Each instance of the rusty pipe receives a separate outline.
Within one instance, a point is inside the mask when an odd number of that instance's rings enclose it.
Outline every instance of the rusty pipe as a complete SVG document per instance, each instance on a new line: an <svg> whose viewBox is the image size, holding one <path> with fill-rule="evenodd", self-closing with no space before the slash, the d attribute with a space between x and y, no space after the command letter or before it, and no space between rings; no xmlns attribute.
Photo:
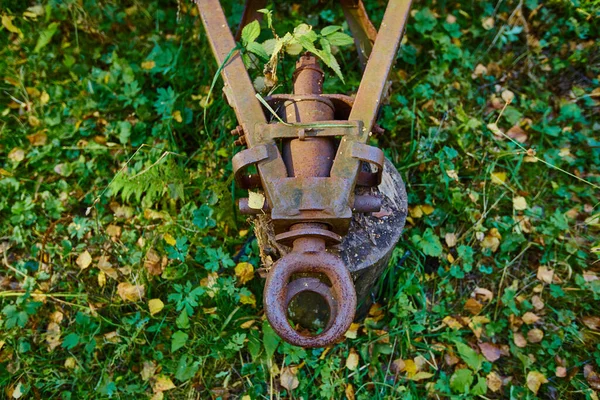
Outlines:
<svg viewBox="0 0 600 400"><path fill-rule="evenodd" d="M324 73L315 56L308 54L300 57L296 65L296 70L294 74L294 95L309 95L301 101L289 100L284 103L286 121L290 123L328 121L334 119L334 109L330 101L320 101L320 96L323 92ZM283 142L282 149L283 157L289 177L329 177L335 154L335 141L331 138L323 138L311 137L287 140Z"/></svg>

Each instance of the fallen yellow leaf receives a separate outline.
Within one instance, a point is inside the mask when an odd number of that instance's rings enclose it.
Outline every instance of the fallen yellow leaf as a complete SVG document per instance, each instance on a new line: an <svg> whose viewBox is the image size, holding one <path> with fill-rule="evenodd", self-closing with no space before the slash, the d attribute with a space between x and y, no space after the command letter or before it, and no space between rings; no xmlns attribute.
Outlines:
<svg viewBox="0 0 600 400"><path fill-rule="evenodd" d="M256 299L254 295L254 294L251 293L250 295L240 295L240 302L243 304L248 304L255 308L256 304Z"/></svg>
<svg viewBox="0 0 600 400"><path fill-rule="evenodd" d="M16 17L12 16L4 15L2 17L2 25L9 31L13 33L17 33L21 39L22 37L23 39L23 34L19 28L14 25L12 21Z"/></svg>
<svg viewBox="0 0 600 400"><path fill-rule="evenodd" d="M151 315L154 315L158 313L164 308L164 304L162 300L155 298L157 299L150 299L148 303L149 311Z"/></svg>
<svg viewBox="0 0 600 400"><path fill-rule="evenodd" d="M18 148L14 148L8 153L8 157L11 161L16 162L18 162L22 161L25 157L25 153L23 149Z"/></svg>
<svg viewBox="0 0 600 400"><path fill-rule="evenodd" d="M506 172L494 172L492 173L491 174L491 182L498 185L503 185L505 182L507 178L507 176Z"/></svg>
<svg viewBox="0 0 600 400"><path fill-rule="evenodd" d="M345 336L346 338L355 339L357 338L358 329L360 326L360 324L358 323L352 323L350 327L345 334Z"/></svg>
<svg viewBox="0 0 600 400"><path fill-rule="evenodd" d="M515 332L513 337L513 341L517 347L523 348L527 346L527 342L524 336L521 332Z"/></svg>
<svg viewBox="0 0 600 400"><path fill-rule="evenodd" d="M586 316L582 318L583 323L591 330L600 331L600 317L594 316Z"/></svg>
<svg viewBox="0 0 600 400"><path fill-rule="evenodd" d="M513 198L513 208L518 211L524 210L528 208L528 206L525 198L521 196L518 196Z"/></svg>
<svg viewBox="0 0 600 400"><path fill-rule="evenodd" d="M486 382L488 387L492 392L496 392L501 389L502 385L502 380L500 376L495 372L491 371L486 377Z"/></svg>
<svg viewBox="0 0 600 400"><path fill-rule="evenodd" d="M144 285L134 285L128 282L121 282L117 287L117 291L120 297L125 301L135 302L140 300L144 297L145 293L145 289Z"/></svg>
<svg viewBox="0 0 600 400"><path fill-rule="evenodd" d="M354 388L352 384L348 383L345 388L345 393L348 400L355 400L355 393Z"/></svg>
<svg viewBox="0 0 600 400"><path fill-rule="evenodd" d="M44 105L48 103L50 99L50 98L49 94L45 91L43 91L40 97L41 106L42 105Z"/></svg>
<svg viewBox="0 0 600 400"><path fill-rule="evenodd" d="M143 69L148 70L150 70L154 68L155 66L155 61L151 60L147 60L149 61L143 61L141 65Z"/></svg>
<svg viewBox="0 0 600 400"><path fill-rule="evenodd" d="M266 201L264 195L260 193L256 192L249 191L249 197L248 204L249 208L254 209L261 210L263 207Z"/></svg>
<svg viewBox="0 0 600 400"><path fill-rule="evenodd" d="M357 367L359 362L359 356L357 352L356 352L354 348L351 348L350 352L346 360L346 368L347 368L352 371L356 370Z"/></svg>
<svg viewBox="0 0 600 400"><path fill-rule="evenodd" d="M166 243L172 246L174 246L176 243L176 241L174 237L168 233L167 233L163 235L163 239L164 239Z"/></svg>
<svg viewBox="0 0 600 400"><path fill-rule="evenodd" d="M112 265L109 261L109 257L107 256L101 256L98 261L98 268L104 273L110 277L114 279L118 279L118 274L116 270L112 267Z"/></svg>
<svg viewBox="0 0 600 400"><path fill-rule="evenodd" d="M174 120L179 123L181 123L183 120L181 114L182 113L178 110L176 110L172 115Z"/></svg>
<svg viewBox="0 0 600 400"><path fill-rule="evenodd" d="M407 378L410 379L417 374L417 367L414 361L409 359L405 361L405 366L404 370L406 373Z"/></svg>
<svg viewBox="0 0 600 400"><path fill-rule="evenodd" d="M551 284L553 281L554 274L554 270L544 266L539 266L538 269L537 274L537 278L542 281L546 283Z"/></svg>
<svg viewBox="0 0 600 400"><path fill-rule="evenodd" d="M242 285L249 281L253 279L254 275L254 268L251 263L245 262L241 262L236 265L235 270L235 275L237 276L238 280Z"/></svg>
<svg viewBox="0 0 600 400"><path fill-rule="evenodd" d="M458 320L451 316L446 316L443 320L442 322L447 326L455 330L463 328L463 326Z"/></svg>
<svg viewBox="0 0 600 400"><path fill-rule="evenodd" d="M536 371L530 371L527 376L527 387L536 395L541 385L548 382L548 381L545 376L541 373Z"/></svg>
<svg viewBox="0 0 600 400"><path fill-rule="evenodd" d="M92 260L90 253L86 250L78 256L76 260L76 264L83 270L87 268L88 268L90 264L91 266Z"/></svg>
<svg viewBox="0 0 600 400"><path fill-rule="evenodd" d="M106 275L103 271L99 271L97 279L99 287L104 287L106 283Z"/></svg>
<svg viewBox="0 0 600 400"><path fill-rule="evenodd" d="M162 375L158 375L160 376L157 376L153 386L153 390L156 394L156 392L161 392L170 390L175 388L176 387L168 376Z"/></svg>

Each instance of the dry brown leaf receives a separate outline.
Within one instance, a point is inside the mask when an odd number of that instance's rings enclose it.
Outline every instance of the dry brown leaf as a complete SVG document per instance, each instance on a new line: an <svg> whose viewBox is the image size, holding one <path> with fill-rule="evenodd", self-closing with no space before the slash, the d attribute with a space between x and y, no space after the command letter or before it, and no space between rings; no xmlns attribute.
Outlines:
<svg viewBox="0 0 600 400"><path fill-rule="evenodd" d="M506 132L506 135L518 142L523 143L527 141L528 137L526 133L520 126L516 125L515 125Z"/></svg>
<svg viewBox="0 0 600 400"><path fill-rule="evenodd" d="M351 348L348 356L346 360L346 368L347 368L352 371L356 370L357 367L359 362L359 356L357 352L356 352L354 348Z"/></svg>
<svg viewBox="0 0 600 400"><path fill-rule="evenodd" d="M478 340L483 332L484 324L491 322L488 317L479 315L480 316L475 316L471 318L467 317L463 317L463 321L466 322L469 327Z"/></svg>
<svg viewBox="0 0 600 400"><path fill-rule="evenodd" d="M237 276L238 280L242 285L254 278L254 268L251 263L245 262L241 262L236 265L235 270L235 275Z"/></svg>
<svg viewBox="0 0 600 400"><path fill-rule="evenodd" d="M296 389L299 385L299 381L297 377L298 366L284 366L280 376L280 382L281 386L290 391Z"/></svg>
<svg viewBox="0 0 600 400"><path fill-rule="evenodd" d="M557 366L559 367L556 367L555 375L558 377L562 377L560 378L566 377L567 373L567 372L566 368L562 366Z"/></svg>
<svg viewBox="0 0 600 400"><path fill-rule="evenodd" d="M595 390L600 390L600 375L593 370L593 366L590 364L586 364L584 367L584 376L591 388Z"/></svg>
<svg viewBox="0 0 600 400"><path fill-rule="evenodd" d="M544 336L544 332L540 329L535 328L530 330L527 334L527 340L531 343L537 343L541 342Z"/></svg>
<svg viewBox="0 0 600 400"><path fill-rule="evenodd" d="M37 132L33 134L27 136L27 138L32 146L42 146L46 144L47 142L47 136L44 132L44 129L43 131Z"/></svg>
<svg viewBox="0 0 600 400"><path fill-rule="evenodd" d="M537 274L537 278L542 281L550 285L553 281L554 274L554 270L549 268L545 266L539 266L538 269Z"/></svg>
<svg viewBox="0 0 600 400"><path fill-rule="evenodd" d="M76 264L83 270L87 268L88 268L90 264L91 266L92 260L90 253L86 250L78 256L76 260Z"/></svg>
<svg viewBox="0 0 600 400"><path fill-rule="evenodd" d="M397 375L398 374L404 371L406 367L405 361L403 359L399 358L392 362L391 367L390 367L393 373Z"/></svg>
<svg viewBox="0 0 600 400"><path fill-rule="evenodd" d="M582 318L583 323L591 330L600 331L600 317L594 316L586 316Z"/></svg>
<svg viewBox="0 0 600 400"><path fill-rule="evenodd" d="M98 261L98 268L104 273L110 277L114 279L118 279L118 274L116 270L113 267L112 269L112 265L109 261L109 257L107 256L101 256Z"/></svg>
<svg viewBox="0 0 600 400"><path fill-rule="evenodd" d="M541 373L536 371L530 371L527 376L527 387L536 395L541 385L548 382L548 381L545 376Z"/></svg>
<svg viewBox="0 0 600 400"><path fill-rule="evenodd" d="M142 369L140 373L143 381L147 381L154 376L155 370L156 372L157 367L155 363L151 361L144 361L142 365Z"/></svg>
<svg viewBox="0 0 600 400"><path fill-rule="evenodd" d="M478 287L472 292L471 297L487 302L491 301L493 298L493 294L490 290L483 288Z"/></svg>
<svg viewBox="0 0 600 400"><path fill-rule="evenodd" d="M117 225L112 224L107 226L106 231L106 232L110 237L113 241L115 241L119 238L120 238L122 232L122 228L121 227Z"/></svg>
<svg viewBox="0 0 600 400"><path fill-rule="evenodd" d="M146 253L146 257L144 262L144 266L150 275L154 275L154 276L162 274L161 262L160 264L161 259L157 252L153 249L151 249Z"/></svg>
<svg viewBox="0 0 600 400"><path fill-rule="evenodd" d="M457 242L457 238L455 233L446 233L445 236L445 241L448 247L450 247L450 248L455 246Z"/></svg>
<svg viewBox="0 0 600 400"><path fill-rule="evenodd" d="M492 249L492 253L497 251L500 244L501 235L497 229L498 228L492 228L486 235L481 243L481 247L486 248Z"/></svg>
<svg viewBox="0 0 600 400"><path fill-rule="evenodd" d="M531 325L539 321L540 317L535 314L531 312L526 312L522 317L523 322L528 325Z"/></svg>
<svg viewBox="0 0 600 400"><path fill-rule="evenodd" d="M521 332L515 332L513 336L513 340L516 346L522 348L526 347L527 346L527 342L524 336Z"/></svg>
<svg viewBox="0 0 600 400"><path fill-rule="evenodd" d="M494 28L495 22L493 17L489 17L482 20L482 27L486 30L490 30Z"/></svg>
<svg viewBox="0 0 600 400"><path fill-rule="evenodd" d="M478 343L478 345L481 351L484 356L488 361L493 362L497 360L501 357L502 353L501 349L495 345L490 343Z"/></svg>
<svg viewBox="0 0 600 400"><path fill-rule="evenodd" d="M59 325L55 322L50 322L47 327L46 342L50 351L54 350L57 347L61 344L60 335L61 337L61 330Z"/></svg>
<svg viewBox="0 0 600 400"><path fill-rule="evenodd" d="M523 196L517 196L513 198L513 209L517 211L527 210L528 206L526 200Z"/></svg>
<svg viewBox="0 0 600 400"><path fill-rule="evenodd" d="M125 301L135 302L142 300L145 294L145 289L144 285L134 285L128 282L121 282L117 287L117 291L120 297Z"/></svg>
<svg viewBox="0 0 600 400"><path fill-rule="evenodd" d="M478 64L475 69L472 75L471 74L472 79L475 79L483 75L487 75L487 67L482 64Z"/></svg>
<svg viewBox="0 0 600 400"><path fill-rule="evenodd" d="M496 392L500 390L502 386L503 382L501 377L496 372L492 371L486 377L486 382L488 387L492 392Z"/></svg>
<svg viewBox="0 0 600 400"><path fill-rule="evenodd" d="M452 366L458 363L460 360L455 354L451 353L447 353L444 355L444 359L445 363L449 366Z"/></svg>
<svg viewBox="0 0 600 400"><path fill-rule="evenodd" d="M470 312L471 314L476 315L480 313L483 307L481 303L480 303L476 300L472 298L469 298L465 304L464 309Z"/></svg>
<svg viewBox="0 0 600 400"><path fill-rule="evenodd" d="M8 157L11 161L16 162L18 162L22 161L25 157L25 153L23 149L18 148L14 148L8 153Z"/></svg>
<svg viewBox="0 0 600 400"><path fill-rule="evenodd" d="M536 310L541 310L543 309L545 305L543 301L539 295L534 295L531 300L532 304Z"/></svg>

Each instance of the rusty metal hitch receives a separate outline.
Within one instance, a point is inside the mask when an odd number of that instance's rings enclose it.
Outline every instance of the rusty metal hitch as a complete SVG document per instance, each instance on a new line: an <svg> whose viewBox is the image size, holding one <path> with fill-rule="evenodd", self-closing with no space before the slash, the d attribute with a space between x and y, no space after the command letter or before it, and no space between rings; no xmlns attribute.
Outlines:
<svg viewBox="0 0 600 400"><path fill-rule="evenodd" d="M315 57L308 53L299 58L294 75L294 94L269 96L266 100L283 122L268 122L269 111L260 104L239 52L230 53L236 45L218 0L197 0L200 15L217 62L223 65L221 73L225 83L224 91L240 125L231 133L237 136L236 144L248 147L233 156L232 162L235 179L241 188L261 188L267 200L261 210L252 209L247 199L240 199L239 208L246 214L269 213L278 242L292 247L292 252L277 261L270 271L265 284L263 301L266 315L274 330L285 340L295 345L306 347L321 347L330 345L340 340L353 322L357 299L351 275L340 258L327 251L332 246L339 244L348 231L353 212L371 212L380 210L381 200L372 196L354 196L355 185L377 186L381 181L384 159L383 151L366 143L373 130L389 72L394 62L410 7L411 0L390 0L378 33L369 20L361 0L342 0L341 4L354 36L360 59L366 62L365 71L355 98L343 95L323 93L324 74ZM297 296L305 292L313 292L323 297L329 309L330 318L323 331L315 336L298 332L288 321L288 304ZM264 6L266 0L247 0L241 26L260 16L256 11ZM246 169L256 167L258 174L247 174Z"/></svg>

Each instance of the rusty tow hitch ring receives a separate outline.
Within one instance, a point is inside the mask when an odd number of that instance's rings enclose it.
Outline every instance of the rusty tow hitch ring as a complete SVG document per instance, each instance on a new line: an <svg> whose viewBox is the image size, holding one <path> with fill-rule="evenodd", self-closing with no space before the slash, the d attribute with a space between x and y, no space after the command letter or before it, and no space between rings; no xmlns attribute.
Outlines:
<svg viewBox="0 0 600 400"><path fill-rule="evenodd" d="M306 348L326 347L333 344L343 337L353 321L357 302L356 295L351 276L341 259L323 250L316 252L307 252L293 251L279 260L272 268L266 280L264 294L264 301L266 316L276 333L289 343ZM324 331L318 335L312 336L303 335L296 331L289 323L287 317L288 306L293 297L288 295L289 279L296 273L320 273L325 275L331 283L332 299L326 297L328 291L321 288L316 289L309 285L303 288L293 287L295 294L310 291L317 293L324 297L330 307L330 319ZM331 309L334 304L336 309Z"/></svg>

